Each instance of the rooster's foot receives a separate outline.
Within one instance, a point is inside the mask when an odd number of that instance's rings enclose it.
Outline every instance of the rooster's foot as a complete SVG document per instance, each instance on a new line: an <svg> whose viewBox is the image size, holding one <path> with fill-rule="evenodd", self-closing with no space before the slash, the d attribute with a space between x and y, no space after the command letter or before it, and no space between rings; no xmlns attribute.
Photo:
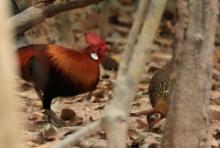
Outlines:
<svg viewBox="0 0 220 148"><path fill-rule="evenodd" d="M54 112L51 110L47 109L46 108L45 113L47 116L49 122L50 122L54 125L58 127L60 127L64 126L64 122L56 116L55 112Z"/></svg>

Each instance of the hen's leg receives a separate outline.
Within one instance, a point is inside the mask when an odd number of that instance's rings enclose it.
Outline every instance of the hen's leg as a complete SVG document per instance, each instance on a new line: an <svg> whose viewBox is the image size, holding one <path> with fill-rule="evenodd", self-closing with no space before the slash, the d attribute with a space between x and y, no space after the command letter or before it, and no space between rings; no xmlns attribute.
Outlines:
<svg viewBox="0 0 220 148"><path fill-rule="evenodd" d="M43 105L43 109L45 109L45 113L47 117L47 120L55 125L59 127L61 127L63 124L61 120L57 118L56 114L51 109L51 102L53 98L51 97L47 97L50 95L45 94L44 95L40 89L37 88L39 87L34 86L34 88L38 96L41 100Z"/></svg>

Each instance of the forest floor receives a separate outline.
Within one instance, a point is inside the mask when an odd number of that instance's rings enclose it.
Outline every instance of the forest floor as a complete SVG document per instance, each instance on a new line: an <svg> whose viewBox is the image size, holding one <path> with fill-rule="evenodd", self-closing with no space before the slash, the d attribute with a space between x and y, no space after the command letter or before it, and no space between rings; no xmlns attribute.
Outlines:
<svg viewBox="0 0 220 148"><path fill-rule="evenodd" d="M23 87L16 93L22 99L22 122L25 126L25 129L22 133L26 143L27 147L45 148L50 147L55 143L63 139L73 132L90 123L100 118L105 108L110 102L112 99L112 91L117 74L117 71L110 71L102 69L102 75L96 90L93 93L89 100L86 94L65 98L57 97L53 102L52 109L56 112L58 117L62 116L67 127L57 128L49 124L46 120L43 113L41 101L37 96L33 89L20 80L18 80L18 84ZM137 148L144 144L148 145L154 143L160 143L162 132L160 131L156 134L148 131L148 125L146 119L146 115L141 113L151 109L148 92L149 81L155 71L167 63L171 57L171 49L173 38L170 36L160 36L161 31L159 31L152 49L151 57L146 64L142 79L139 85L137 94L134 101L132 103L131 114L129 118L128 147ZM97 29L98 24L94 24L95 20L90 24L86 24L85 20L89 21L88 18L99 19L99 14L94 12L94 7L89 7L87 8L68 13L71 19L62 17L67 13L58 15L54 18L47 20L46 22L27 33L28 38L30 43L54 43L69 47L79 48L84 46L83 41L83 33L89 30L93 30ZM220 50L217 46L214 54L213 81L212 91L210 97L210 108L212 115L210 130L211 143L214 148L220 147L220 75ZM110 45L110 49L109 54L120 63L120 56L125 43L125 39L129 30L128 25L124 27L113 24L114 28L109 29L113 32L111 37L107 39ZM105 132L101 131L83 140L78 145L78 147L98 147L106 144ZM67 22L72 22L73 20L77 22L74 26L65 25L73 30L66 33L64 26L60 31L59 25L65 18ZM130 14L126 12L126 15L122 13L122 21L128 22L132 22L128 16ZM66 36L72 38L68 41L60 39L67 37ZM63 110L68 110L68 113L62 114ZM148 136L144 136L140 133L148 133ZM163 30L163 26L161 26L159 30ZM68 35L69 32L75 35ZM58 19L62 19L60 23Z"/></svg>

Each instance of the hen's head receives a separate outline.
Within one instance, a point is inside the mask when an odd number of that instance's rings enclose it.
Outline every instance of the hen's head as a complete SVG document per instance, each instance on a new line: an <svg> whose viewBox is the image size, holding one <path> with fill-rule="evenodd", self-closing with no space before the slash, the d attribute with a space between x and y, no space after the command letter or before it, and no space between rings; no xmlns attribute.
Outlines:
<svg viewBox="0 0 220 148"><path fill-rule="evenodd" d="M158 111L152 111L147 114L147 118L148 124L150 129L161 120L167 116L163 113Z"/></svg>
<svg viewBox="0 0 220 148"><path fill-rule="evenodd" d="M91 56L95 56L93 57L95 60L96 56L95 58L96 54L98 59L97 60L101 62L107 50L107 43L104 41L105 40L96 34L94 33L87 33L85 39L86 43L90 45L86 48L87 50L91 55Z"/></svg>

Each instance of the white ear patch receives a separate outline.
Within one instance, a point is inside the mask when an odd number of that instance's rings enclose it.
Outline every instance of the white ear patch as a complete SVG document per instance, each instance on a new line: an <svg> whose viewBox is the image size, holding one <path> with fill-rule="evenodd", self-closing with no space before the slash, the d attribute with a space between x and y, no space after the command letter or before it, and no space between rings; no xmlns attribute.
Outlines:
<svg viewBox="0 0 220 148"><path fill-rule="evenodd" d="M92 59L97 60L98 60L98 55L95 53L91 53L90 55Z"/></svg>

